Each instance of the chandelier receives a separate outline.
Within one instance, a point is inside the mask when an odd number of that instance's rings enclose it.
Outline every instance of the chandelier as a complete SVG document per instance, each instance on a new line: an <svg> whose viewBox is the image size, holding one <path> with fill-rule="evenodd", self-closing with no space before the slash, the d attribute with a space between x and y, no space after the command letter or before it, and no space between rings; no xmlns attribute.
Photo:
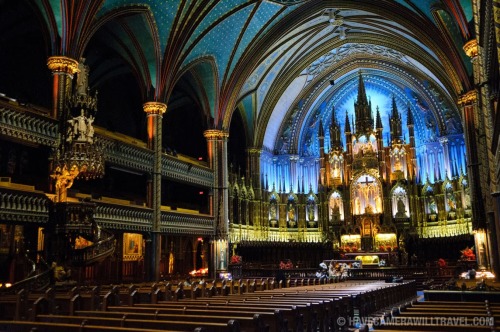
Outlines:
<svg viewBox="0 0 500 332"><path fill-rule="evenodd" d="M60 118L60 133L52 157L52 177L55 181L56 194L55 201L60 202L66 201L66 190L71 187L75 179L84 179L86 180L100 178L104 175L104 168L105 164L103 150L101 145L94 135L94 129L93 124L97 110L97 92L91 97L87 82L88 76L88 67L80 62L75 92L66 100L64 111Z"/></svg>

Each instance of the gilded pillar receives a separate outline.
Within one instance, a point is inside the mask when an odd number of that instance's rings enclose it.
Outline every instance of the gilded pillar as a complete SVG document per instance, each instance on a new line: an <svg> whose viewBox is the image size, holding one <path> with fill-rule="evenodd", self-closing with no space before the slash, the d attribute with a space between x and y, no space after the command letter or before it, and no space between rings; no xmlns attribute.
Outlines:
<svg viewBox="0 0 500 332"><path fill-rule="evenodd" d="M261 174L260 159L262 150L258 148L251 148L247 150L248 156L248 165L249 175L251 182L253 188L256 189L256 193L260 190L261 186L261 180L260 178Z"/></svg>
<svg viewBox="0 0 500 332"><path fill-rule="evenodd" d="M493 11L495 26L496 43L497 49L498 64L500 68L500 0L494 0L493 3Z"/></svg>
<svg viewBox="0 0 500 332"><path fill-rule="evenodd" d="M162 158L162 116L165 112L167 108L166 104L158 102L147 102L142 106L147 115L147 124L148 146L154 153L152 176L152 180L148 190L148 206L153 210L152 224L151 247L151 259L148 260L151 265L149 269L149 277L151 281L158 281L160 277L161 241L161 237L160 233L161 227L161 188L162 166L161 162Z"/></svg>
<svg viewBox="0 0 500 332"><path fill-rule="evenodd" d="M214 173L214 186L213 193L214 215L214 232L215 236L212 248L212 252L213 256L211 270L212 277L216 277L216 271L226 271L227 267L229 251L228 248L228 210L228 200L229 196L228 189L227 147L227 143L229 135L227 131L212 129L204 132L204 136L207 140L208 161L210 166Z"/></svg>
<svg viewBox="0 0 500 332"><path fill-rule="evenodd" d="M53 56L48 59L47 66L52 72L53 79L52 100L52 111L51 116L56 119L64 113L65 102L71 91L73 75L79 71L78 66L78 61L64 56Z"/></svg>
<svg viewBox="0 0 500 332"><path fill-rule="evenodd" d="M262 201L262 194L261 192L262 188L260 160L262 150L257 148L248 148L249 168L251 185L254 190L254 200L249 202L250 206L248 212L253 225L255 234L262 229L262 221L261 217Z"/></svg>
<svg viewBox="0 0 500 332"><path fill-rule="evenodd" d="M486 176L480 176L488 174L488 160L486 143L484 139L486 135L485 130L483 113L481 100L480 87L479 90L472 90L466 93L459 98L459 104L462 108L462 115L466 144L468 148L468 158L471 188L471 197L472 201L477 202L472 206L473 218L473 229L484 229L486 221L486 208L488 204L482 191L489 187ZM474 82L476 86L480 86L482 80L481 67L481 59L479 55L479 47L476 39L472 39L463 46L464 51L471 59L473 67Z"/></svg>

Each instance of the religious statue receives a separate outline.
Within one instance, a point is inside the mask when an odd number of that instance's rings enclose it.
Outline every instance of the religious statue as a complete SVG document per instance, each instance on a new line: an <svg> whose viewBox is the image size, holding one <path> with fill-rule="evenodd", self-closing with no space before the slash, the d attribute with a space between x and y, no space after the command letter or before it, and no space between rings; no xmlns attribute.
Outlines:
<svg viewBox="0 0 500 332"><path fill-rule="evenodd" d="M406 206L402 198L403 197L399 197L397 201L397 211L395 216L399 218L403 218L406 217Z"/></svg>
<svg viewBox="0 0 500 332"><path fill-rule="evenodd" d="M375 199L376 208L376 212L378 213L382 213L382 200L380 196L377 196Z"/></svg>
<svg viewBox="0 0 500 332"><path fill-rule="evenodd" d="M71 143L75 138L77 142L84 142L93 143L94 131L93 125L94 119L91 114L88 119L87 116L86 118L83 108L80 115L71 119L67 121L68 123L67 135L66 140Z"/></svg>
<svg viewBox="0 0 500 332"><path fill-rule="evenodd" d="M85 95L87 94L88 84L88 74L89 68L84 63L85 59L83 57L78 65L79 69L79 73L77 75L77 81L76 86L77 94L80 95Z"/></svg>
<svg viewBox="0 0 500 332"><path fill-rule="evenodd" d="M432 214L437 214L437 208L435 200L433 196L430 196L429 199L428 208L429 206L429 213Z"/></svg>
<svg viewBox="0 0 500 332"><path fill-rule="evenodd" d="M310 221L314 221L315 219L315 211L314 204L310 204L308 208L308 220Z"/></svg>
<svg viewBox="0 0 500 332"><path fill-rule="evenodd" d="M465 192L464 197L464 205L466 209L471 207L471 203L470 194L468 190L468 188Z"/></svg>
<svg viewBox="0 0 500 332"><path fill-rule="evenodd" d="M455 211L456 209L456 202L455 197L453 193L450 193L447 198L447 201L450 211Z"/></svg>
<svg viewBox="0 0 500 332"><path fill-rule="evenodd" d="M55 198L55 202L67 202L67 189L71 188L73 184L74 179L75 179L79 172L76 168L69 170L65 167L61 169L59 167L55 173L52 177L56 180L55 186L56 192Z"/></svg>
<svg viewBox="0 0 500 332"><path fill-rule="evenodd" d="M339 206L335 200L331 209L331 213L332 215L336 215L340 214L340 211Z"/></svg>
<svg viewBox="0 0 500 332"><path fill-rule="evenodd" d="M295 221L295 209L293 205L294 204L289 204L288 213L288 220L291 221Z"/></svg>
<svg viewBox="0 0 500 332"><path fill-rule="evenodd" d="M355 208L354 210L356 214L361 214L361 203L359 197L356 197L354 202L355 204Z"/></svg>
<svg viewBox="0 0 500 332"><path fill-rule="evenodd" d="M271 203L270 210L270 220L276 220L277 218L277 212L276 205L275 203Z"/></svg>

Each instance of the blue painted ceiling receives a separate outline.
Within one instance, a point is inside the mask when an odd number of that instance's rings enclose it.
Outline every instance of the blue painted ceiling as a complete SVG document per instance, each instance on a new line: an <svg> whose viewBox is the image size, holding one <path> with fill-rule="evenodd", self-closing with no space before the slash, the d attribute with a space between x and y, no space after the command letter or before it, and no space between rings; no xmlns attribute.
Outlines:
<svg viewBox="0 0 500 332"><path fill-rule="evenodd" d="M88 55L93 71L103 79L125 70L133 71L147 96L154 90L154 98L168 100L180 78L188 72L198 80L197 91L191 96L210 109L203 111L211 116L215 127L229 128L233 110L242 111L249 141L280 154L279 138L289 134L289 152L307 154L309 140L317 135L316 119L321 119L325 127L329 125L333 109L341 115L338 119L344 127L345 112L352 113L358 71L364 72L368 92L374 105L380 108L384 126L388 125L389 97L394 95L405 120L408 109L414 114L419 142L428 141L432 125L437 134L460 132L460 117L456 105L457 96L470 89L471 65L462 47L475 34L471 29L472 7L469 1L447 0L311 1L203 0L105 0L79 3L74 9L68 1L49 0L37 2L52 38L52 53L80 57ZM89 40L98 35L106 40L107 45L121 55L120 59L103 58L86 50ZM335 85L328 84L333 78Z"/></svg>

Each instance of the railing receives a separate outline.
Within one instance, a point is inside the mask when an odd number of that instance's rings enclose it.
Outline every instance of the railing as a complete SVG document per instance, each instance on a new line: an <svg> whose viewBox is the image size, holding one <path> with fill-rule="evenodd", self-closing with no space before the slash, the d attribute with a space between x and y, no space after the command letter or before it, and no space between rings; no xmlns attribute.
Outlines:
<svg viewBox="0 0 500 332"><path fill-rule="evenodd" d="M28 292L31 291L37 291L42 290L46 288L50 285L51 281L51 275L53 271L48 265L45 261L41 260L41 267L38 268L41 272L32 276L15 283L11 287L2 289L1 294L16 294L23 289Z"/></svg>
<svg viewBox="0 0 500 332"><path fill-rule="evenodd" d="M428 278L447 277L453 277L459 269L464 269L460 266L449 266L442 268L435 266L410 267L402 266L400 267L373 267L353 268L349 270L349 279L359 279L384 280L390 277L398 276L407 279L419 279L423 280ZM233 271L245 278L256 277L271 277L275 276L280 267L274 266L253 266L249 264L245 264L242 266L238 266L238 271ZM284 270L289 277L313 277L320 268L295 268ZM229 265L230 272L236 266Z"/></svg>
<svg viewBox="0 0 500 332"><path fill-rule="evenodd" d="M76 266L83 266L88 265L99 262L103 260L114 252L115 248L115 238L113 234L105 230L101 230L101 235L105 235L104 239L103 239L89 246L82 249L75 249L73 253L73 258L72 263Z"/></svg>

